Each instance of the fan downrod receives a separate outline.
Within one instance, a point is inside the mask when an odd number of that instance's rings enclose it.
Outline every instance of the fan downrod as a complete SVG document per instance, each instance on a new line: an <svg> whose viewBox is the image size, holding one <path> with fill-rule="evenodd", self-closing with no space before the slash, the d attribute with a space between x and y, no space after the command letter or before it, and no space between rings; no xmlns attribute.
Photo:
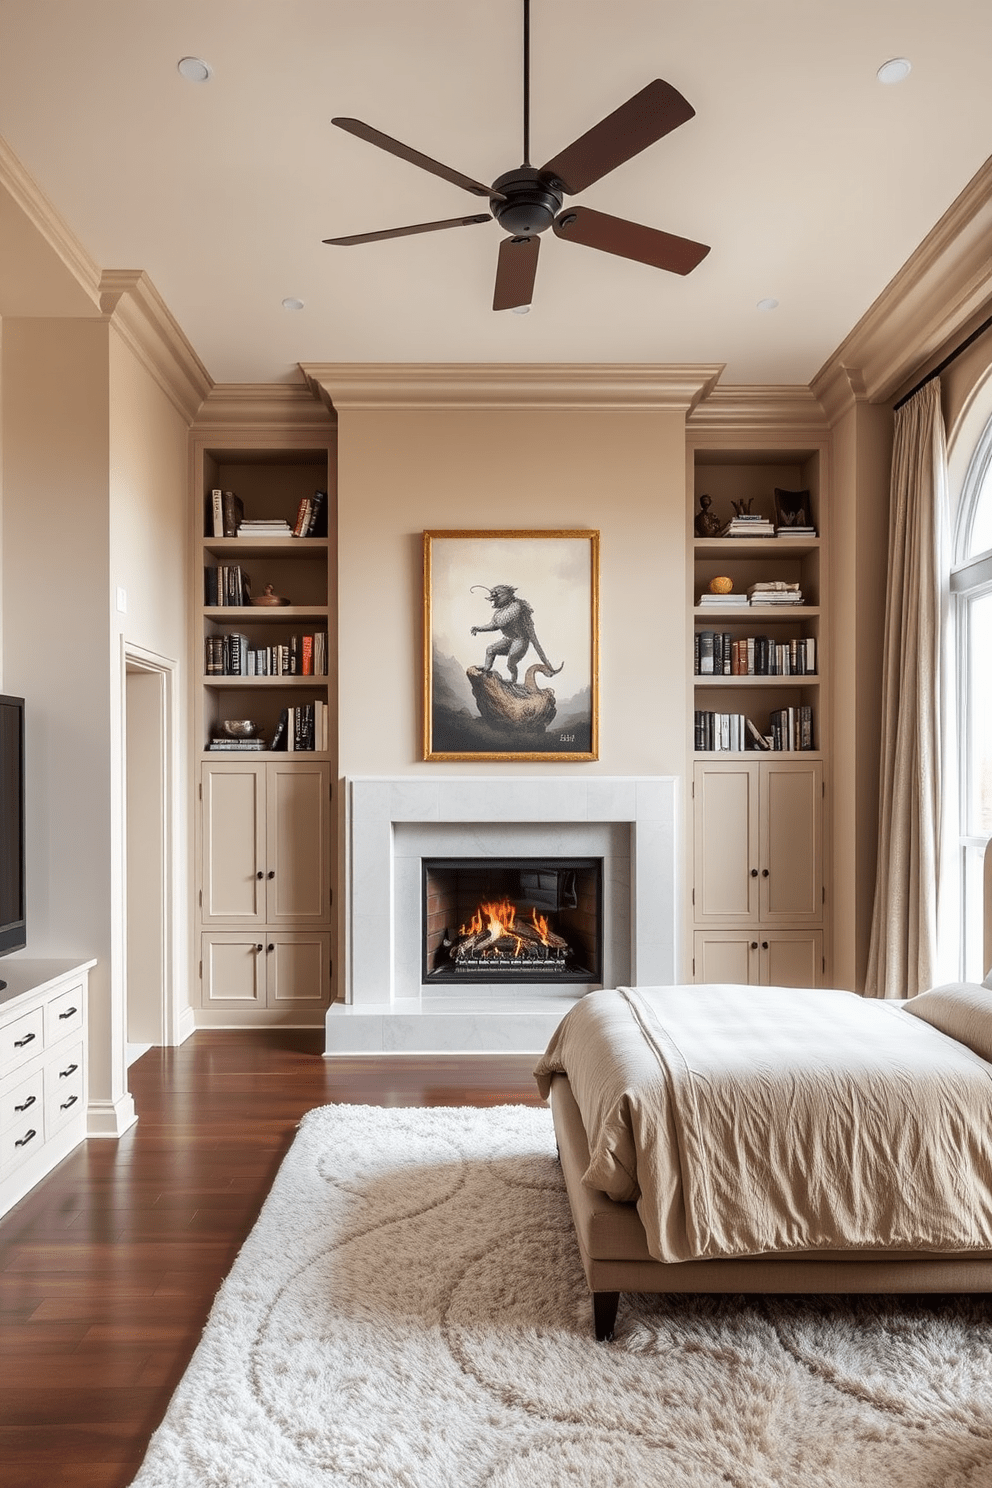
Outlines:
<svg viewBox="0 0 992 1488"><path fill-rule="evenodd" d="M512 236L528 236L542 233L550 227L562 206L563 195L561 184L555 178L527 164L499 176L493 183L492 190L500 194L489 199L491 211L501 227Z"/></svg>

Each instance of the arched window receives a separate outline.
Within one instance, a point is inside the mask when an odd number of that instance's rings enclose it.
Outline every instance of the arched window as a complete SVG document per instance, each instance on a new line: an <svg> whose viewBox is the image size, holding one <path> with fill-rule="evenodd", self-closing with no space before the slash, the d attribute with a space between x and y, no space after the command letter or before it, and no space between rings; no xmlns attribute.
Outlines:
<svg viewBox="0 0 992 1488"><path fill-rule="evenodd" d="M950 583L957 654L957 731L959 762L959 860L961 892L961 976L979 982L987 969L983 965L983 856L986 843L992 838L992 419L975 447L961 490Z"/></svg>

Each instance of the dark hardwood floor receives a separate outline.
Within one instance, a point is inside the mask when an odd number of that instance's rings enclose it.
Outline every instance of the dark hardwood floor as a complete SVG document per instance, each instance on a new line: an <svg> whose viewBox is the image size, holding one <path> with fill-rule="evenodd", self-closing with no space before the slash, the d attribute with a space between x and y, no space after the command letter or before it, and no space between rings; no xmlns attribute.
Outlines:
<svg viewBox="0 0 992 1488"><path fill-rule="evenodd" d="M256 1217L302 1113L318 1105L337 1102L394 1106L540 1104L528 1056L324 1060L319 1031L199 1032L180 1049L154 1049L142 1057L129 1072L140 1121L121 1141L87 1141L0 1222L0 1480L5 1488L124 1488L137 1472L148 1441L196 1345L215 1292Z"/></svg>

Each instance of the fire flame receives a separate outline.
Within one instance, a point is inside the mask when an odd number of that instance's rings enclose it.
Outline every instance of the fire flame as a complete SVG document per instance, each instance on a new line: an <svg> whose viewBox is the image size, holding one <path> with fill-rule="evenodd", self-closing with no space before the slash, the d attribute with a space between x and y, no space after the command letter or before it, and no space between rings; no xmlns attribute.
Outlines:
<svg viewBox="0 0 992 1488"><path fill-rule="evenodd" d="M547 919L544 915L538 916L536 907L532 909L532 922L541 940L546 946L550 944L549 938L549 927Z"/></svg>
<svg viewBox="0 0 992 1488"><path fill-rule="evenodd" d="M494 940L501 936L511 934L516 915L516 907L505 898L501 900L481 904L476 910L468 927L461 925L459 934L463 936L479 934L485 928Z"/></svg>

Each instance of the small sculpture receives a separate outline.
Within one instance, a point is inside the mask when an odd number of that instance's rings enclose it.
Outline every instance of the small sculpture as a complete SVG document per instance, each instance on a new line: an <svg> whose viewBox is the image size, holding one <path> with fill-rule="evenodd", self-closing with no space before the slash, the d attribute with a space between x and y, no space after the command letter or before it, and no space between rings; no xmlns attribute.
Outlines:
<svg viewBox="0 0 992 1488"><path fill-rule="evenodd" d="M257 597L252 600L253 606L283 606L288 605L292 602L287 598L281 597L275 594L273 585L270 583L265 585L264 591L262 595Z"/></svg>
<svg viewBox="0 0 992 1488"><path fill-rule="evenodd" d="M709 495L705 494L699 497L700 511L696 516L694 524L696 535L703 538L719 536L723 524L716 514L710 510L712 500Z"/></svg>
<svg viewBox="0 0 992 1488"><path fill-rule="evenodd" d="M751 508L754 497L738 500L732 500L732 504L735 514L739 517L752 514Z"/></svg>
<svg viewBox="0 0 992 1488"><path fill-rule="evenodd" d="M733 588L733 582L731 578L727 576L718 576L711 579L708 586L711 593L718 594L728 594L732 592Z"/></svg>

